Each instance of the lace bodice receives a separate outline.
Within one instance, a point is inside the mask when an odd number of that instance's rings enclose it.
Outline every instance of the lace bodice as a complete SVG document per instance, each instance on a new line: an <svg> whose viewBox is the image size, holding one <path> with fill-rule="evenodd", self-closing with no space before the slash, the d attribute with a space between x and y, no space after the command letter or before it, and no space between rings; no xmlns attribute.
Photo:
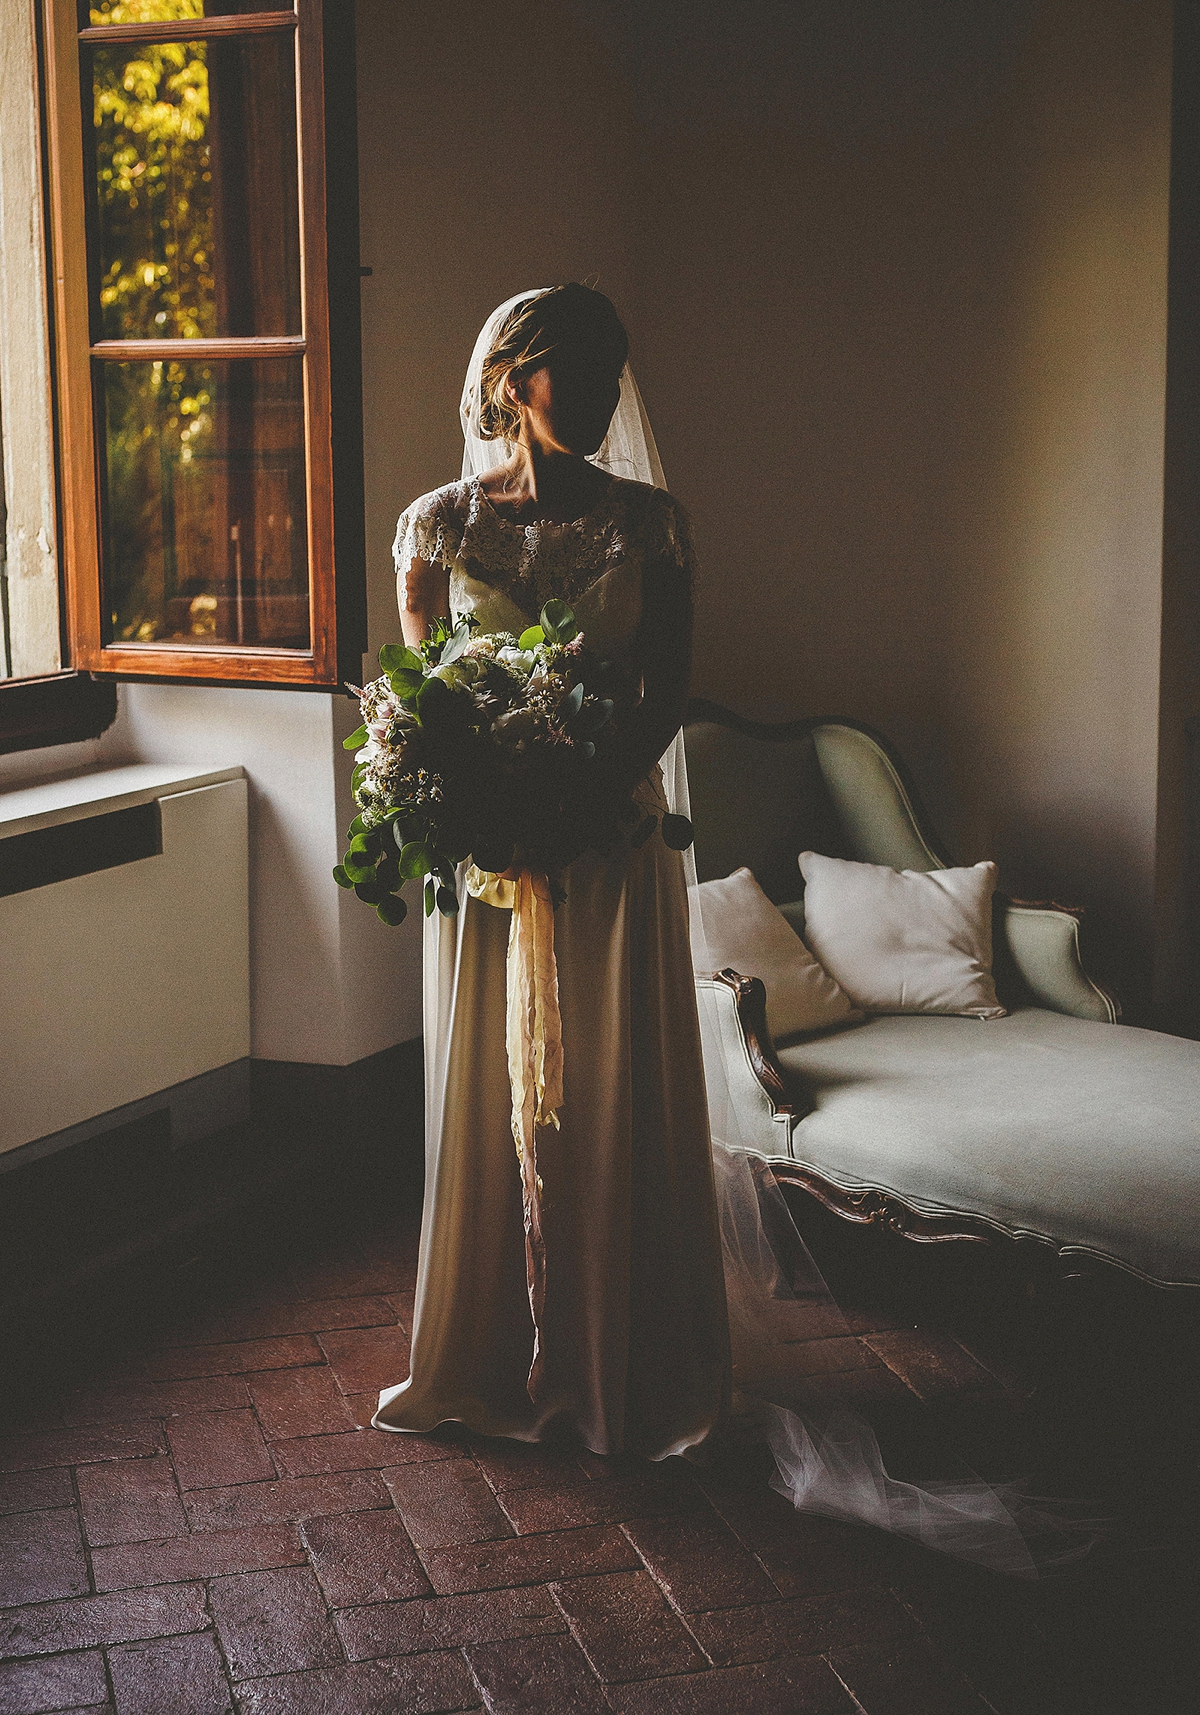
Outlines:
<svg viewBox="0 0 1200 1715"><path fill-rule="evenodd" d="M614 477L598 504L587 515L567 523L514 524L492 506L476 477L447 485L416 500L399 518L393 551L398 575L405 576L414 558L446 566L450 580L450 606L456 616L475 611L485 629L519 629L517 619L533 622L549 598L568 600L593 642L619 643L630 638L640 615L642 569L663 559L691 576L693 557L686 514L668 493L647 484Z"/></svg>

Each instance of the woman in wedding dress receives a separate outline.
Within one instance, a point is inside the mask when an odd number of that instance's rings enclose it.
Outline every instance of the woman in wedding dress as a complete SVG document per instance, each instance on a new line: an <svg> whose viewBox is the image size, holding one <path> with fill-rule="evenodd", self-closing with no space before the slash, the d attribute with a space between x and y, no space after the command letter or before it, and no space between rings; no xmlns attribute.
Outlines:
<svg viewBox="0 0 1200 1715"><path fill-rule="evenodd" d="M375 1428L419 1434L451 1420L477 1433L536 1441L564 1435L598 1454L693 1455L730 1424L735 1385L739 1424L769 1441L779 1471L772 1484L802 1509L884 1528L994 1569L1030 1575L1038 1561L1064 1558L1087 1544L1011 1491L973 1479L915 1485L887 1474L871 1427L788 1357L799 1341L849 1333L766 1165L742 1147L721 1064L702 1064L693 960L703 949L692 858L653 836L638 849L579 856L564 874L565 899L552 914L564 1072L558 1126L536 1128L540 1243L534 1255L515 1152L506 980L510 917L494 879L462 866L457 916L428 918L425 931L426 1179L409 1378L381 1391ZM642 701L622 731L616 768L647 812L688 811L681 728L688 688L692 558L686 515L668 493L627 356L626 334L608 298L575 283L513 297L490 316L477 340L463 393L464 477L418 499L400 516L395 545L401 627L410 647L426 637L435 618L475 615L484 631L522 632L554 597L571 605L588 645L641 677Z"/></svg>
<svg viewBox="0 0 1200 1715"><path fill-rule="evenodd" d="M724 1417L728 1394L728 1334L682 857L657 837L605 857L589 851L569 865L553 926L564 1056L560 1129L538 1129L545 1286L535 1374L520 1182L514 1151L505 1027L507 914L460 888L463 904L456 918L430 917L426 931L427 1174L409 1380L382 1392L376 1426L422 1432L451 1419L481 1433L535 1440L566 1430L599 1455L633 1451L658 1459L705 1441ZM687 695L691 560L685 518L664 490L593 465L620 402L627 338L608 298L577 284L522 298L493 317L466 404L468 438L512 451L497 466L419 498L401 517L395 543L404 641L415 646L437 616L475 614L483 630L522 634L552 597L570 603L589 647L643 678L643 701L622 731L619 767L646 809L666 811L660 759L679 731Z"/></svg>

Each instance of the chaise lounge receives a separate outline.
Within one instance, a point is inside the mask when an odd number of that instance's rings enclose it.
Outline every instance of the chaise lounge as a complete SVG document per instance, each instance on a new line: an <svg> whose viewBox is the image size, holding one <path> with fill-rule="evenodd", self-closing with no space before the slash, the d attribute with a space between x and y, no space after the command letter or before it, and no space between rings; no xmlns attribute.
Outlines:
<svg viewBox="0 0 1200 1715"><path fill-rule="evenodd" d="M772 1042L766 1027L766 991L754 971L697 974L715 1004L702 1009L706 1056L726 1055L744 1140L769 1160L778 1178L801 1188L847 1221L881 1223L914 1240L1020 1241L1069 1276L1111 1266L1159 1286L1200 1287L1200 1043L1120 1025L1117 1001L1083 968L1077 914L1056 904L997 899L994 932L995 976L1007 1017L879 1016L831 1030ZM693 702L685 732L699 880L715 879L746 865L798 934L804 931L803 883L797 861L802 849L899 870L948 869L904 764L882 736L851 720L813 718L772 725L745 720L709 702Z"/></svg>

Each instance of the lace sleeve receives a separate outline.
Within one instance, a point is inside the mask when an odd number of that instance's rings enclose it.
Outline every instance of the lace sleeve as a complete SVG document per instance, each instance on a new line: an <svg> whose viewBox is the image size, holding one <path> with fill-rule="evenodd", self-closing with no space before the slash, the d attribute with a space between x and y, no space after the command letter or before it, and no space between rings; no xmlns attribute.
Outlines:
<svg viewBox="0 0 1200 1715"><path fill-rule="evenodd" d="M689 517L682 505L664 490L656 489L652 493L646 535L646 549L648 556L663 559L682 573L689 589L693 586L695 570L695 554Z"/></svg>
<svg viewBox="0 0 1200 1715"><path fill-rule="evenodd" d="M399 517L393 545L393 561L398 575L406 575L413 560L419 559L431 564L449 564L454 557L462 534L461 526L452 507L448 505L445 490L435 490L414 501Z"/></svg>

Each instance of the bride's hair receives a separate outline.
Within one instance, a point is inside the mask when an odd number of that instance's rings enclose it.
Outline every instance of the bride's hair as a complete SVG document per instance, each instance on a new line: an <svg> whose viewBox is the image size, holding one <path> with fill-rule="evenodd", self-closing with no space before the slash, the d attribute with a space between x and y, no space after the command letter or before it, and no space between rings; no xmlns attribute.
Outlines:
<svg viewBox="0 0 1200 1715"><path fill-rule="evenodd" d="M611 301L604 294L574 281L517 303L501 325L482 365L477 433L482 440L515 440L520 422L519 411L506 395L506 383L510 376L530 373L542 365L562 346L580 347L601 361L610 355L614 373L620 373L628 353L628 336Z"/></svg>

